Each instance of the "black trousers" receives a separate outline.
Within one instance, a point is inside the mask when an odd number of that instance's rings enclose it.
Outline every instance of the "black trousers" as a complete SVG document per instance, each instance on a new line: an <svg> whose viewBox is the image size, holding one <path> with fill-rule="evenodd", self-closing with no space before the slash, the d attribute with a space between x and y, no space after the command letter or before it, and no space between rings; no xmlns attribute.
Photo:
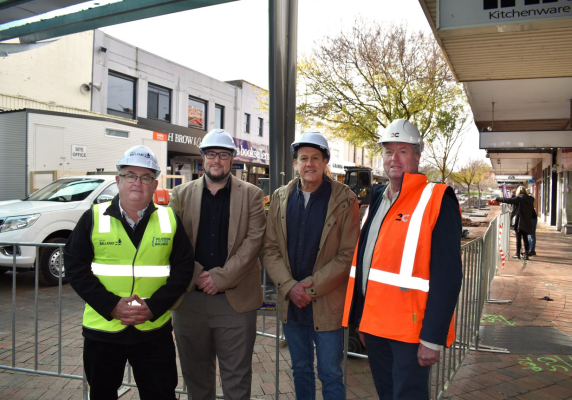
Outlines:
<svg viewBox="0 0 572 400"><path fill-rule="evenodd" d="M528 254L529 250L529 248L528 233L525 232L521 230L516 229L515 231L516 239L516 254L520 256L521 252L521 238L523 243L524 241L525 254Z"/></svg>
<svg viewBox="0 0 572 400"><path fill-rule="evenodd" d="M132 367L134 377L142 400L176 400L175 391L178 380L176 362L175 346L171 335L154 340L130 345L95 341L85 337L83 355L86 377L90 387L90 400L118 400L117 392L123 380L127 360Z"/></svg>
<svg viewBox="0 0 572 400"><path fill-rule="evenodd" d="M380 400L429 400L429 381L430 367L423 367L419 365L417 354L419 343L407 343L368 334L364 334L373 380Z"/></svg>

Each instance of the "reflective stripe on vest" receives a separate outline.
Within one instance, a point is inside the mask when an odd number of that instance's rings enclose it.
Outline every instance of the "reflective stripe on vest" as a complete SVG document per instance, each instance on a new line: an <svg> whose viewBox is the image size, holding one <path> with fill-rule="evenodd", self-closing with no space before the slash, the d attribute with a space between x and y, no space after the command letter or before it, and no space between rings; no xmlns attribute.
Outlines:
<svg viewBox="0 0 572 400"><path fill-rule="evenodd" d="M429 270L431 255L431 241L432 231L437 220L446 186L427 183L424 176L406 174L400 196L389 210L381 227L372 257L372 263L369 272L365 301L360 326L361 331L374 335L411 343L419 343L419 334L421 330L429 288ZM359 242L352 264L344 308L343 325L348 325L354 291ZM452 319L446 344L451 345L454 338L454 328Z"/></svg>
<svg viewBox="0 0 572 400"><path fill-rule="evenodd" d="M169 277L170 265L145 266L139 265L133 270L133 265L115 265L92 263L92 271L94 275L109 276L123 276L144 277Z"/></svg>
<svg viewBox="0 0 572 400"><path fill-rule="evenodd" d="M429 291L429 280L412 276L416 252L419 239L419 235L424 212L431 197L435 183L429 183L423 191L418 204L410 219L404 246L400 270L399 274L392 273L371 268L368 280L387 284L405 289L415 289L427 292Z"/></svg>
<svg viewBox="0 0 572 400"><path fill-rule="evenodd" d="M140 243L139 248L135 248L121 221L104 214L111 202L93 206L94 226L92 234L92 242L94 249L94 258L92 262L92 272L109 291L121 297L128 297L135 293L142 298L150 298L156 290L165 284L170 274L169 258L171 253L176 225L176 220L173 212L170 208L158 207L151 215ZM126 329L119 320L108 321L95 311L90 305L86 304L84 315L84 326L89 329L111 332L117 332ZM136 329L146 331L160 328L171 319L168 311L152 322L150 321L135 326Z"/></svg>

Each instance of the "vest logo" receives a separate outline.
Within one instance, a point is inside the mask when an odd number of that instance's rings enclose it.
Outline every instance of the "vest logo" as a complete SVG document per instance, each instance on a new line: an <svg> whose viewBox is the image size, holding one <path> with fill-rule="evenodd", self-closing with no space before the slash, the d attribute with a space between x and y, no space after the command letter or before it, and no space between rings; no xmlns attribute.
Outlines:
<svg viewBox="0 0 572 400"><path fill-rule="evenodd" d="M409 222L410 215L408 214L403 214L399 213L398 216L399 217L395 219L396 221L405 222Z"/></svg>
<svg viewBox="0 0 572 400"><path fill-rule="evenodd" d="M114 246L121 245L122 243L121 239L119 239L116 241L100 240L99 245L102 246Z"/></svg>
<svg viewBox="0 0 572 400"><path fill-rule="evenodd" d="M152 242L152 247L159 246L166 246L170 244L171 238L167 237L163 238L155 237L153 237Z"/></svg>
<svg viewBox="0 0 572 400"><path fill-rule="evenodd" d="M400 134L399 132L393 132L395 133L391 133L391 138L399 138Z"/></svg>

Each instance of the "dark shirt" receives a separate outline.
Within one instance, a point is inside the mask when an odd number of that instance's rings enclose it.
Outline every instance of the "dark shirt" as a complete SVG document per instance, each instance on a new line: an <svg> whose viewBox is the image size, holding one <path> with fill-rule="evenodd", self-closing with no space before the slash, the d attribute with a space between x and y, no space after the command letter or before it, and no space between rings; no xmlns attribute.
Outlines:
<svg viewBox="0 0 572 400"><path fill-rule="evenodd" d="M66 277L77 294L107 320L113 319L110 314L119 301L120 297L108 291L90 269L94 254L91 238L93 226L93 214L91 208L83 214L67 242L64 251ZM158 289L150 298L145 300L154 317L152 322L165 313L185 291L193 275L194 263L192 246L178 217L176 215L177 225L170 260L170 275L165 285ZM159 337L172 337L172 325L170 321L158 329L150 331L140 331L133 326L127 326L125 330L115 333L104 332L83 328L84 337L98 341L129 344L153 340ZM135 247L139 247L151 215L156 209L155 205L151 202L133 230L121 214L117 195L104 213L121 221L125 230Z"/></svg>
<svg viewBox="0 0 572 400"><path fill-rule="evenodd" d="M312 275L318 252L329 201L332 189L330 185L325 179L320 187L311 193L308 204L304 207L304 196L299 185L293 190L288 200L287 213L287 237L288 255L293 278L299 282ZM313 326L313 318L312 303L300 309L291 302L288 311L288 320L292 320L304 325Z"/></svg>
<svg viewBox="0 0 572 400"><path fill-rule="evenodd" d="M230 212L230 179L228 179L226 186L213 195L207 187L205 182L202 194L200 219L195 251L195 259L203 266L206 271L216 267L223 267L226 261L228 254L228 236Z"/></svg>

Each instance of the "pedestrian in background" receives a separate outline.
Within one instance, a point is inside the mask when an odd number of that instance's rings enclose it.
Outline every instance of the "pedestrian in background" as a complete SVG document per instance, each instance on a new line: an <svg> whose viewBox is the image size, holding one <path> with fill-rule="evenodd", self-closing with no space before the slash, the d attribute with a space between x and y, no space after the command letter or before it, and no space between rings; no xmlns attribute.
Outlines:
<svg viewBox="0 0 572 400"><path fill-rule="evenodd" d="M305 132L291 147L294 167L299 176L274 192L268 216L268 224L262 253L263 263L278 290L277 299L280 316L291 356L296 399L315 400L314 343L316 351L318 376L322 384L322 395L325 400L345 400L345 392L341 362L343 358L343 332L341 324L344 299L353 253L359 232L359 212L357 198L349 187L330 178L326 173L330 153L327 141L319 132Z"/></svg>
<svg viewBox="0 0 572 400"><path fill-rule="evenodd" d="M516 238L516 252L513 256L513 258L518 259L522 258L526 260L528 259L529 247L528 235L532 233L532 221L534 210L534 198L528 195L525 187L519 186L516 191L516 196L512 198L497 197L496 201L513 205L515 208L515 217L514 226ZM522 243L524 243L524 253L522 253Z"/></svg>
<svg viewBox="0 0 572 400"><path fill-rule="evenodd" d="M367 348L372 374L380 400L429 400L430 366L439 361L442 347L452 345L455 335L453 315L462 283L461 239L462 229L460 208L453 189L449 185L429 183L426 176L419 172L419 162L424 145L418 128L407 120L399 119L393 121L380 135L379 144L383 145L383 168L389 179L390 184L373 186L371 201L354 256L344 311L344 326L351 324L357 327L360 338Z"/></svg>
<svg viewBox="0 0 572 400"><path fill-rule="evenodd" d="M194 400L214 400L216 395L216 360L218 359L223 395L227 400L249 400L251 391L253 347L255 343L257 310L262 305L261 266L259 259L266 223L263 201L263 190L230 174L237 151L232 136L223 129L215 129L205 135L199 147L203 162L204 174L202 178L174 187L169 205L179 214L191 242L196 249L194 278L180 304L173 312L175 332L183 374L190 396Z"/></svg>
<svg viewBox="0 0 572 400"><path fill-rule="evenodd" d="M116 178L119 193L109 202L94 205L82 215L65 246L65 272L72 287L86 303L83 318L83 330L84 342L83 357L85 374L90 387L90 400L118 399L117 392L122 384L126 362L130 364L142 400L174 399L178 378L171 320L169 309L190 283L193 272L193 251L184 229L172 209L155 205L152 200L160 170L156 157L148 147L138 145L127 150L117 165L118 174Z"/></svg>
<svg viewBox="0 0 572 400"><path fill-rule="evenodd" d="M536 244L536 230L538 219L537 211L535 206L533 209L532 219L531 232L528 236L529 242L529 249L528 256L536 256L535 248ZM535 201L536 203L536 198Z"/></svg>

